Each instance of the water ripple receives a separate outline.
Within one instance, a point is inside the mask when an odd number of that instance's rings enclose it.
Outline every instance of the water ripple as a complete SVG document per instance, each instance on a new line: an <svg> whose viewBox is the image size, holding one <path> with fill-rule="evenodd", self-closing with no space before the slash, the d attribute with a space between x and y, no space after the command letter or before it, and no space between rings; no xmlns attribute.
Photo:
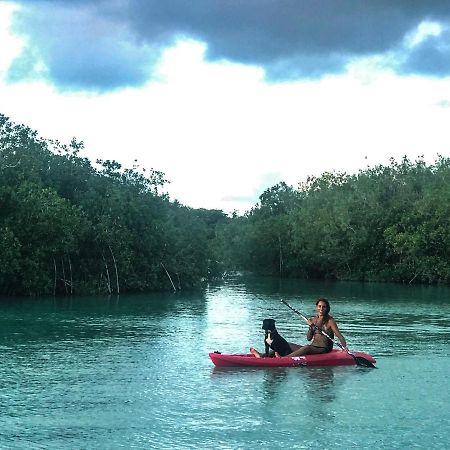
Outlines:
<svg viewBox="0 0 450 450"><path fill-rule="evenodd" d="M0 302L0 348L2 355L0 394L0 412L2 419L0 449L144 448L178 449L241 448L418 448L425 441L428 448L450 448L450 439L444 431L450 418L448 410L449 394L445 389L450 363L448 345L450 341L450 305L433 303L436 293L417 289L417 298L413 298L414 289L370 287L366 296L363 285L355 284L280 283L276 280L257 279L253 284L240 280L211 288L199 294L125 296L118 299L87 298L75 300L34 299ZM314 300L320 294L331 298L332 312L352 349L366 351L377 357L379 370L352 367L256 369L215 369L207 356L208 351L243 352L251 345L263 346L262 318L275 317L281 333L294 342L305 342L306 327L303 321L280 303L281 296L309 315L314 313Z"/></svg>

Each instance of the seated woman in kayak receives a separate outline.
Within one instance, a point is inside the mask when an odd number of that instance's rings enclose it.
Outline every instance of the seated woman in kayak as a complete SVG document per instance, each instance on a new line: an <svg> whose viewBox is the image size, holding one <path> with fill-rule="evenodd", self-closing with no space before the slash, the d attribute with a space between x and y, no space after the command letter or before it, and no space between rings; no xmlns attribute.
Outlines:
<svg viewBox="0 0 450 450"><path fill-rule="evenodd" d="M337 325L333 317L329 315L330 307L328 300L321 298L316 301L316 316L307 320L309 327L307 334L308 341L312 341L310 344L302 346L292 343L288 343L292 351L291 353L281 355L290 357L324 353L332 351L334 335L338 338L344 350L347 350L346 341L344 337L339 330ZM250 351L255 357L262 357L263 355L251 346ZM282 356L276 353L275 356Z"/></svg>
<svg viewBox="0 0 450 450"><path fill-rule="evenodd" d="M332 350L334 335L338 338L344 350L347 351L346 340L339 330L335 320L332 316L329 315L330 307L328 300L321 298L316 301L316 316L307 321L309 328L307 334L308 341L313 341L309 344L304 346L300 346L296 344L289 344L293 351L286 356L292 357L295 356L301 356L311 354L317 354L330 352Z"/></svg>

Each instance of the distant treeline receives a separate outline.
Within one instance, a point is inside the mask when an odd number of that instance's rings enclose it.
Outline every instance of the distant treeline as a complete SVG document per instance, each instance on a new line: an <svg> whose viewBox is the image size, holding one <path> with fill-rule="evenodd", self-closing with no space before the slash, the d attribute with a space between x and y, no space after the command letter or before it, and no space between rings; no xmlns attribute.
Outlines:
<svg viewBox="0 0 450 450"><path fill-rule="evenodd" d="M97 160L95 168L89 160L80 156L84 143L74 140L68 145L41 138L30 128L12 123L7 117L0 115L0 294L17 295L112 293L194 288L209 277L218 276L227 269L287 277L348 280L368 280L425 283L450 283L450 159L439 157L433 165L428 165L420 158L413 162L405 158L400 162L391 160L390 165L368 168L354 175L327 173L317 178L310 178L296 188L280 183L265 191L257 205L243 216L228 217L223 211L189 208L169 199L164 192L164 174L152 169L146 171L138 167L124 170L118 162Z"/></svg>
<svg viewBox="0 0 450 450"><path fill-rule="evenodd" d="M317 178L310 178L296 190L282 182L260 195L260 201L246 216L233 219L231 223L219 227L216 245L226 266L242 270L293 277L344 280L390 281L408 283L450 283L450 159L439 156L433 165L428 165L420 158L413 162L405 158L400 162L391 159L390 164L366 169L355 175L326 173Z"/></svg>
<svg viewBox="0 0 450 450"><path fill-rule="evenodd" d="M17 295L109 293L190 288L198 285L207 276L210 256L210 244L216 224L228 218L222 211L195 210L170 201L162 191L166 181L163 174L152 169L146 172L137 167L125 170L115 161L97 161L98 168L94 168L88 159L78 156L84 145L74 139L68 146L38 137L36 132L25 126L12 123L7 117L0 115L0 294Z"/></svg>

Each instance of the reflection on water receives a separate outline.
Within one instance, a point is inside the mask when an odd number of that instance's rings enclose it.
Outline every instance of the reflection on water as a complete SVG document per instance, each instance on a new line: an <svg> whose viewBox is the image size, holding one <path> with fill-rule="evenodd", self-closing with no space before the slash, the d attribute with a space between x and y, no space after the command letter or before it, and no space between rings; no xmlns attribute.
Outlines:
<svg viewBox="0 0 450 450"><path fill-rule="evenodd" d="M334 378L334 368L330 367L311 367L301 373L304 376L305 392L311 399L318 400L318 403L326 403L331 402L335 399Z"/></svg>
<svg viewBox="0 0 450 450"><path fill-rule="evenodd" d="M288 372L288 368L281 367L279 368L272 368L268 370L264 370L262 386L262 389L264 393L264 400L269 402L275 398L280 389L282 390L285 389L285 382Z"/></svg>

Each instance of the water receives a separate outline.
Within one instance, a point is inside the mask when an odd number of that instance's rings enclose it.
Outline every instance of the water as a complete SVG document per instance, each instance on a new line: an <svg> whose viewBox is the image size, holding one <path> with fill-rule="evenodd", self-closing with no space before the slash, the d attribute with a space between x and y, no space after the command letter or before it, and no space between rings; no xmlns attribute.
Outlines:
<svg viewBox="0 0 450 450"><path fill-rule="evenodd" d="M122 296L117 298L29 299L1 299L0 304L0 449L114 449L118 448L157 449L287 449L358 449L449 448L450 397L448 388L450 328L450 289L443 287L419 287L382 284L291 282L255 278L232 280L222 285L208 287L205 292L194 294ZM303 343L306 329L302 320L279 302L283 298L307 315L313 315L315 297L329 297L334 315L351 348L373 354L378 360L378 369L351 367L315 368L214 368L207 355L208 351L245 352L251 344L262 349L262 318L275 317L280 332L291 341Z"/></svg>

